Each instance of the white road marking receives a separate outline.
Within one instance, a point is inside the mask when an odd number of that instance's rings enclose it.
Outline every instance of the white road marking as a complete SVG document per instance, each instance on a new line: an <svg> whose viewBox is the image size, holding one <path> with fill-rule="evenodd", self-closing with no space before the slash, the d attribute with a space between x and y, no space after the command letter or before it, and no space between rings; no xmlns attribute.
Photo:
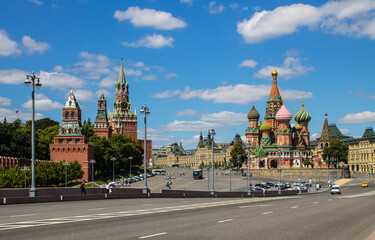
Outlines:
<svg viewBox="0 0 375 240"><path fill-rule="evenodd" d="M154 204L143 204L140 206L152 206L156 204Z"/></svg>
<svg viewBox="0 0 375 240"><path fill-rule="evenodd" d="M151 238L152 237L163 235L167 234L167 232L161 232L163 233L159 233L145 236L139 237L139 239Z"/></svg>
<svg viewBox="0 0 375 240"><path fill-rule="evenodd" d="M264 215L273 213L271 210L270 212L266 212L262 213Z"/></svg>
<svg viewBox="0 0 375 240"><path fill-rule="evenodd" d="M222 201L218 199L214 202L210 202L200 203L185 205L181 205L165 207L144 209L141 211L134 210L128 211L115 212L103 213L98 213L78 216L56 217L48 219L34 220L0 224L0 231L18 228L23 228L43 226L49 225L69 223L73 223L78 222L112 218L125 217L136 215L153 214L160 212L168 212L179 211L189 209L198 209L221 206L225 205L240 204L252 203L257 202L264 202L273 200L278 199L294 199L299 197L278 197L267 199L259 199L247 198L235 200L224 200ZM268 214L273 212L262 213L264 214ZM267 205L257 205L260 206L269 206ZM21 216L19 215L13 215L16 216Z"/></svg>
<svg viewBox="0 0 375 240"><path fill-rule="evenodd" d="M313 204L318 204L320 202L313 202Z"/></svg>
<svg viewBox="0 0 375 240"><path fill-rule="evenodd" d="M328 201L332 201L332 199L328 199Z"/></svg>
<svg viewBox="0 0 375 240"><path fill-rule="evenodd" d="M9 217L19 217L32 216L36 214L24 214L22 215L14 215Z"/></svg>
<svg viewBox="0 0 375 240"><path fill-rule="evenodd" d="M290 207L293 209L300 207L298 206L292 206L294 207Z"/></svg>
<svg viewBox="0 0 375 240"><path fill-rule="evenodd" d="M218 223L222 223L232 221L235 219L225 219L227 220L223 220L216 222Z"/></svg>
<svg viewBox="0 0 375 240"><path fill-rule="evenodd" d="M106 209L104 208L96 208L92 209L88 209L88 211L102 210Z"/></svg>
<svg viewBox="0 0 375 240"><path fill-rule="evenodd" d="M246 205L244 206L239 206L238 208L242 209L243 208L257 207L261 207L272 206L270 205Z"/></svg>

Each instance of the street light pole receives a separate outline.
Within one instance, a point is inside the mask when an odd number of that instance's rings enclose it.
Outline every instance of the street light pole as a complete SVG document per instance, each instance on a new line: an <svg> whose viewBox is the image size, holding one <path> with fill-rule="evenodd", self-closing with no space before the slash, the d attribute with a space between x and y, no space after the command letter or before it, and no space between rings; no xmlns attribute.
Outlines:
<svg viewBox="0 0 375 240"><path fill-rule="evenodd" d="M301 194L301 186L302 188L301 183L301 175L302 161L302 156L300 151L299 154L300 158L300 162L299 166L300 164L299 168L300 166L299 171L299 194Z"/></svg>
<svg viewBox="0 0 375 240"><path fill-rule="evenodd" d="M113 183L115 180L115 161L117 160L114 156L113 158L112 156L111 161L113 161Z"/></svg>
<svg viewBox="0 0 375 240"><path fill-rule="evenodd" d="M132 178L131 170L132 168L132 163L133 157L132 158L131 156L127 158L130 160L130 178Z"/></svg>
<svg viewBox="0 0 375 240"><path fill-rule="evenodd" d="M27 185L26 176L26 171L30 170L29 169L29 167L24 166L20 169L23 171L24 171L24 175L25 185L25 189Z"/></svg>
<svg viewBox="0 0 375 240"><path fill-rule="evenodd" d="M328 156L324 157L326 158L325 161L326 159L327 169L327 190L329 187L329 157Z"/></svg>
<svg viewBox="0 0 375 240"><path fill-rule="evenodd" d="M229 163L229 167L230 173L229 177L230 179L230 192L232 190L231 177L231 173L232 163Z"/></svg>
<svg viewBox="0 0 375 240"><path fill-rule="evenodd" d="M279 156L278 161L279 165L278 163L279 177L278 191L278 195L281 195L281 150L278 150L278 158Z"/></svg>
<svg viewBox="0 0 375 240"><path fill-rule="evenodd" d="M148 193L147 180L147 173L146 175L147 167L147 129L146 118L150 113L149 108L148 108L145 103L143 107L142 105L140 112L144 115L144 184L143 193Z"/></svg>
<svg viewBox="0 0 375 240"><path fill-rule="evenodd" d="M213 128L210 130L210 134L212 137L212 184L211 195L214 195L215 191L214 186L214 135L216 134L214 129Z"/></svg>
<svg viewBox="0 0 375 240"><path fill-rule="evenodd" d="M37 196L37 192L35 180L35 85L39 90L42 86L43 85L39 82L41 78L36 77L33 71L31 75L26 75L27 78L24 83L25 83L26 87L32 86L32 178L31 187L29 191L29 197L33 197ZM35 80L37 80L36 84Z"/></svg>
<svg viewBox="0 0 375 240"><path fill-rule="evenodd" d="M65 187L67 187L67 166L71 165L70 164L69 162L64 162L63 164L65 167L65 176L66 174L65 183Z"/></svg>
<svg viewBox="0 0 375 240"><path fill-rule="evenodd" d="M248 195L251 195L250 180L250 149L249 147L248 154L248 162L247 160L248 168L248 178L247 176L248 182Z"/></svg>
<svg viewBox="0 0 375 240"><path fill-rule="evenodd" d="M93 183L94 181L94 165L96 162L96 160L92 159L93 160L90 160L91 165L92 163L92 181ZM94 187L94 183L92 185L92 187Z"/></svg>

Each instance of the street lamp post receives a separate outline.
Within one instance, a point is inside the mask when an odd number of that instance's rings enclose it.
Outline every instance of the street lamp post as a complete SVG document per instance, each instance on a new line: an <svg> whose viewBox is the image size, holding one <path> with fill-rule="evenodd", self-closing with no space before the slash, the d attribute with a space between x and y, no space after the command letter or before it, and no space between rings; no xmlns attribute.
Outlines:
<svg viewBox="0 0 375 240"><path fill-rule="evenodd" d="M231 172L232 164L230 161L229 165L229 169L230 173L229 178L230 182L230 186L229 190L231 191L232 190L231 177Z"/></svg>
<svg viewBox="0 0 375 240"><path fill-rule="evenodd" d="M248 195L251 195L250 180L250 149L249 147L248 154L248 162L247 160L248 168L248 175L247 173L248 177L247 176L248 183Z"/></svg>
<svg viewBox="0 0 375 240"><path fill-rule="evenodd" d="M113 183L115 180L115 161L118 160L114 157L112 157L111 160L113 163Z"/></svg>
<svg viewBox="0 0 375 240"><path fill-rule="evenodd" d="M133 157L132 158L131 156L127 158L130 160L130 178L132 178L131 169L132 171L132 163Z"/></svg>
<svg viewBox="0 0 375 240"><path fill-rule="evenodd" d="M329 187L329 158L327 155L324 160L326 160L327 168L327 190Z"/></svg>
<svg viewBox="0 0 375 240"><path fill-rule="evenodd" d="M37 196L37 192L35 180L35 85L39 90L42 86L43 85L39 82L40 80L41 79L35 76L34 72L32 72L32 75L26 75L27 78L24 83L25 83L26 87L32 86L32 178L31 187L29 191L29 197L33 197ZM35 82L36 79L36 84Z"/></svg>
<svg viewBox="0 0 375 240"><path fill-rule="evenodd" d="M260 159L258 156L258 179L259 185L261 183L260 176L261 175L260 172Z"/></svg>
<svg viewBox="0 0 375 240"><path fill-rule="evenodd" d="M301 182L301 175L302 161L302 156L300 151L299 154L300 158L300 162L299 166L300 164L299 168L300 166L299 171L299 194L301 194L301 187L302 189Z"/></svg>
<svg viewBox="0 0 375 240"><path fill-rule="evenodd" d="M317 158L315 158L315 165L314 163L315 169L315 191L317 191L317 180L318 182L317 177Z"/></svg>
<svg viewBox="0 0 375 240"><path fill-rule="evenodd" d="M30 170L29 169L29 167L25 166L24 165L21 169L23 172L24 170L24 175L25 187L25 189L27 185L26 176L26 171Z"/></svg>
<svg viewBox="0 0 375 240"><path fill-rule="evenodd" d="M279 195L281 195L281 150L278 150L278 163L279 177L278 192Z"/></svg>
<svg viewBox="0 0 375 240"><path fill-rule="evenodd" d="M339 162L338 153L336 156L337 163L336 165L337 171L337 179L339 179Z"/></svg>
<svg viewBox="0 0 375 240"><path fill-rule="evenodd" d="M68 162L64 162L63 164L65 167L65 176L66 174L65 183L65 187L67 187L67 167L71 164Z"/></svg>
<svg viewBox="0 0 375 240"><path fill-rule="evenodd" d="M214 195L215 191L214 186L214 135L216 134L214 129L213 128L210 130L210 134L212 137L212 184L211 195Z"/></svg>
<svg viewBox="0 0 375 240"><path fill-rule="evenodd" d="M91 165L92 163L92 181L93 183L94 181L94 165L96 162L96 160L92 159L93 160L90 160ZM94 187L94 183L92 185L92 187Z"/></svg>
<svg viewBox="0 0 375 240"><path fill-rule="evenodd" d="M147 167L147 130L147 126L146 121L147 115L151 114L150 113L149 108L148 108L145 103L144 106L142 106L140 111L143 116L144 114L144 184L143 193L148 193L147 180L147 173L146 175Z"/></svg>

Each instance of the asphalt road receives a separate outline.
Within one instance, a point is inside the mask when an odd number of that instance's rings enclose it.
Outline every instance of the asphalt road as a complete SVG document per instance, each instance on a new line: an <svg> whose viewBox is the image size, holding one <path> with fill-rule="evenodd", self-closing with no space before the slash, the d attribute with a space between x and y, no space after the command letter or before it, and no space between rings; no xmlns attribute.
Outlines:
<svg viewBox="0 0 375 240"><path fill-rule="evenodd" d="M129 199L31 204L2 206L0 210L0 239L190 239L322 239L367 239L375 230L375 187L371 183L369 188L360 188L360 182L352 182L346 186L342 187L343 194L331 196L327 191L316 194L306 194L290 197L240 199Z"/></svg>

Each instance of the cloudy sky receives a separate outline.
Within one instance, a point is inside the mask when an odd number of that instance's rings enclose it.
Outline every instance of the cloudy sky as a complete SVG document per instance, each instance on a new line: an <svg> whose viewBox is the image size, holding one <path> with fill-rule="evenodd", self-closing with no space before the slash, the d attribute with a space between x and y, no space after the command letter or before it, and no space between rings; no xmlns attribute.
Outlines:
<svg viewBox="0 0 375 240"><path fill-rule="evenodd" d="M44 0L15 0L0 2L0 99L0 118L29 120L31 116L31 89L24 86L25 75L33 71L40 77L43 87L36 91L36 118L48 117L61 123L62 109L71 86L82 109L83 119L95 119L97 102L101 89L105 93L111 112L114 98L114 84L117 80L121 57L124 58L126 79L129 83L132 110L139 109L146 102L152 114L148 117L148 137L152 138L154 147L181 141L186 148L195 148L200 130L206 135L208 129L215 127L217 142L229 142L237 132L243 136L248 123L246 116L254 100L257 109L264 118L266 102L272 82L271 73L274 65L279 73L278 83L286 105L293 115L300 109L302 100L312 117L309 127L312 137L319 137L326 112L330 123L335 122L344 133L353 136L361 136L365 128L373 125L375 121L375 87L374 81L375 45L375 0L318 1L257 1L153 0L134 1ZM143 121L139 120L139 138L143 137Z"/></svg>

